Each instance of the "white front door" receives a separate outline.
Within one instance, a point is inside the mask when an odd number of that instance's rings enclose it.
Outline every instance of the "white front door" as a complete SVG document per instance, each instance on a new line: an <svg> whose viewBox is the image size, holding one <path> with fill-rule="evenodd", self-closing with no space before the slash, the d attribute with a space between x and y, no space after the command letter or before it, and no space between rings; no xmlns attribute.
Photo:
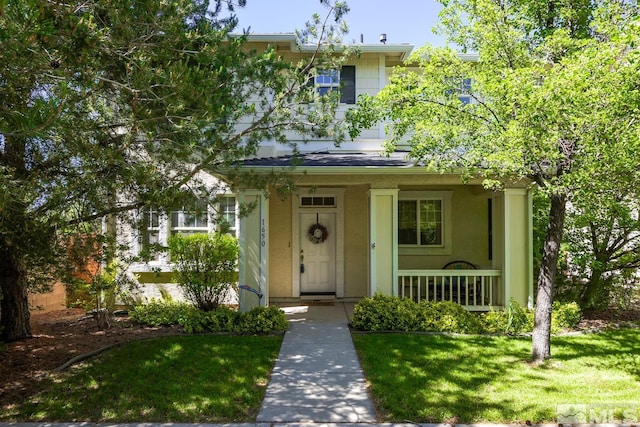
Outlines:
<svg viewBox="0 0 640 427"><path fill-rule="evenodd" d="M305 212L300 214L300 294L335 294L336 290L336 213ZM315 231L315 236L309 236L310 231Z"/></svg>

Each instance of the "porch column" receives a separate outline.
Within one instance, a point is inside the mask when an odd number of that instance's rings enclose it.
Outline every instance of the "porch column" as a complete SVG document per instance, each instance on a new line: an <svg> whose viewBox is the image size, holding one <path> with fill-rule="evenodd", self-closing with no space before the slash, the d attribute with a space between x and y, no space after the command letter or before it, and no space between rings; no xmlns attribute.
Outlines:
<svg viewBox="0 0 640 427"><path fill-rule="evenodd" d="M249 311L252 307L268 305L268 233L268 202L262 191L248 190L240 191L238 199L241 205L253 203L256 207L247 215L240 218L240 233L239 285L248 286L263 296L261 298L254 292L239 288L239 311Z"/></svg>
<svg viewBox="0 0 640 427"><path fill-rule="evenodd" d="M533 262L532 197L528 189L504 189L502 200L503 227L502 240L502 277L504 288L504 302L505 306L509 304L510 299L513 299L523 306L532 306L533 300Z"/></svg>
<svg viewBox="0 0 640 427"><path fill-rule="evenodd" d="M372 295L377 292L387 295L396 295L398 278L397 221L398 189L370 189L369 196L370 229L369 234L369 270L370 294Z"/></svg>

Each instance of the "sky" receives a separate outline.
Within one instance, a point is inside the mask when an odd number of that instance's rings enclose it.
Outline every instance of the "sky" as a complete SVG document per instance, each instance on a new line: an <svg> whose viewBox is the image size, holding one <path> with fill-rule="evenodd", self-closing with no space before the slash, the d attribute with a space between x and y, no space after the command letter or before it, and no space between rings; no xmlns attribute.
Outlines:
<svg viewBox="0 0 640 427"><path fill-rule="evenodd" d="M365 43L379 43L379 35L384 32L387 36L387 43L409 43L419 47L428 42L439 46L444 45L444 39L433 34L431 29L437 21L441 5L434 0L346 0L351 10L345 17L350 30L343 40L347 43L354 42L359 43L361 34L363 34ZM236 13L239 19L239 29L250 27L250 33L287 33L304 28L304 24L316 12L323 16L327 14L327 9L321 5L319 0L247 0L246 8L237 8Z"/></svg>

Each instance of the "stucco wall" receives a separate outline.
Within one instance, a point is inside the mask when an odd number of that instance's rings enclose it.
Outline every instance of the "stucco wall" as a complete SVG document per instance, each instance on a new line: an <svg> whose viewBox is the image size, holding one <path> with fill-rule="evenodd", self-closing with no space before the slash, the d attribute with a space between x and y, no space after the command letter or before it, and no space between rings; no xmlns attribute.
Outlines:
<svg viewBox="0 0 640 427"><path fill-rule="evenodd" d="M528 302L529 285L528 287L530 266L528 257L521 255L528 253L528 247L529 237L527 232L528 212L528 200L526 192L517 190L513 191L507 190L505 194L505 198L508 203L509 218L506 224L508 244L510 248L508 260L509 267L505 275L509 285L509 299L513 299L525 307Z"/></svg>
<svg viewBox="0 0 640 427"><path fill-rule="evenodd" d="M452 244L450 253L443 255L431 255L427 254L413 255L405 255L400 248L399 257L399 269L440 269L447 263L454 260L466 260L476 265L480 268L492 268L492 263L489 258L488 231L488 204L492 194L487 192L480 186L468 186L446 187L428 187L432 191L441 191L452 190L451 207L451 216L445 216L451 220Z"/></svg>
<svg viewBox="0 0 640 427"><path fill-rule="evenodd" d="M487 269L493 268L489 255L489 211L488 204L492 194L478 185L459 186L401 187L401 191L407 189L413 191L452 191L451 205L452 237L451 253L446 255L403 255L399 255L399 269L439 269L449 261L463 259ZM359 183L345 187L344 204L344 268L345 274L344 297L362 297L368 295L368 272L369 268L368 253L369 229L368 192L372 185ZM270 245L269 266L270 298L292 298L292 261L294 257L291 251L292 237L291 221L292 207L290 197L283 201L275 196L269 199L270 217ZM378 176L372 182L377 182Z"/></svg>
<svg viewBox="0 0 640 427"><path fill-rule="evenodd" d="M289 196L285 201L276 196L269 197L269 242L270 246L269 263L269 270L270 298L283 298L292 296L292 229L292 200Z"/></svg>
<svg viewBox="0 0 640 427"><path fill-rule="evenodd" d="M364 185L360 185L346 188L344 201L345 207L344 213L345 227L345 297L365 297L368 293L368 201L367 194L368 186Z"/></svg>

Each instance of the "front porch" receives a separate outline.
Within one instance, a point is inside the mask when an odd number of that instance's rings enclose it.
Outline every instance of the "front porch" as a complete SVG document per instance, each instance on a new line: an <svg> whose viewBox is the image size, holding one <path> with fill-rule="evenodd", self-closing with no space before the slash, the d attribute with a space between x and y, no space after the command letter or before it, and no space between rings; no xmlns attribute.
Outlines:
<svg viewBox="0 0 640 427"><path fill-rule="evenodd" d="M253 204L256 208L240 221L240 282L258 290L265 297L260 301L247 293L240 293L240 306L248 310L254 305L285 301L294 302L306 299L357 300L377 293L410 298L416 301L452 301L475 311L504 307L512 297L524 307L532 303L532 282L531 195L524 184L493 192L482 187L480 180L462 183L459 175L433 174L398 157L387 159L361 155L338 156L328 153L307 155L303 162L295 193L281 198L268 196L275 193L244 189L237 195L240 202ZM253 166L271 170L279 166L278 159L254 161ZM458 260L466 260L469 269L444 267ZM323 231L315 237L316 229Z"/></svg>

